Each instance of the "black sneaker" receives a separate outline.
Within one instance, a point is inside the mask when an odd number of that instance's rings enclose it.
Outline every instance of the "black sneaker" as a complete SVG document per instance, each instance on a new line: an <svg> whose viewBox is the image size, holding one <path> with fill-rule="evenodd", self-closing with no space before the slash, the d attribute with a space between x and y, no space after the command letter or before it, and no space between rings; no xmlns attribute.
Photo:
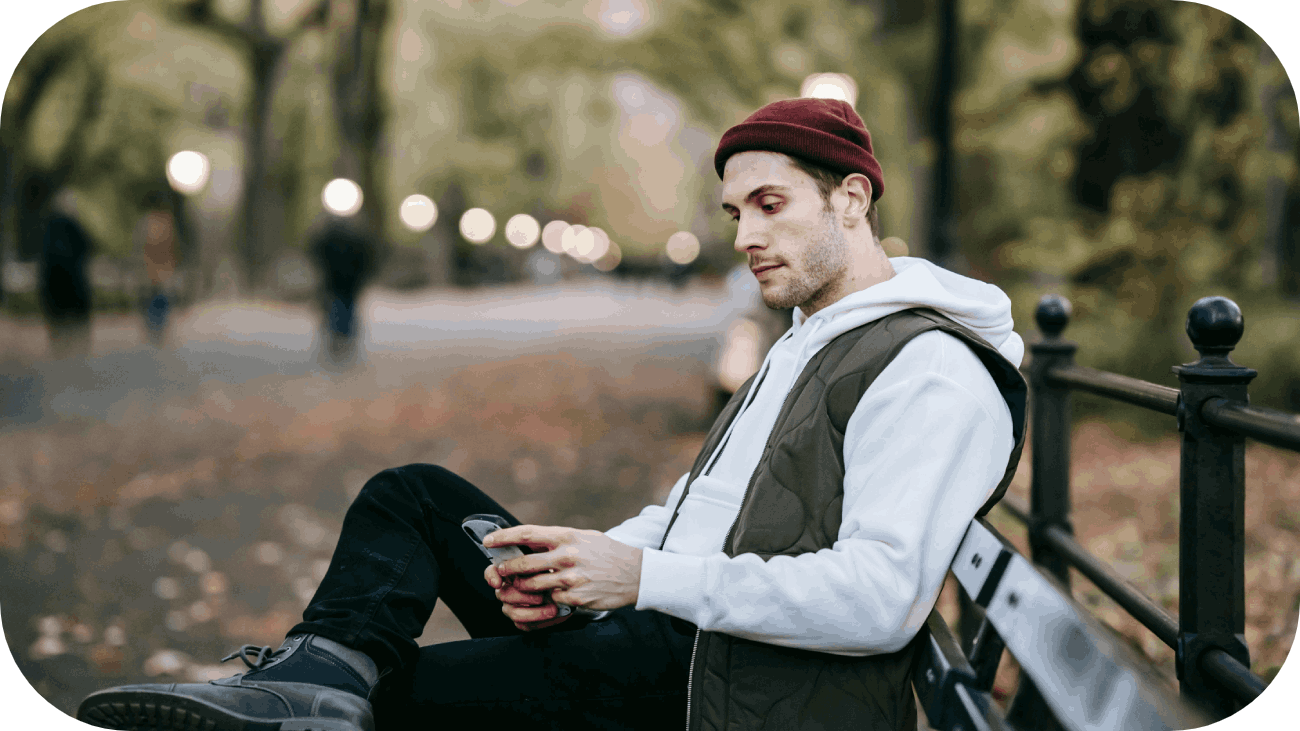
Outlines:
<svg viewBox="0 0 1300 731"><path fill-rule="evenodd" d="M289 638L277 649L247 645L221 662L240 657L251 671L204 684L160 684L120 686L93 693L81 702L75 718L97 727L111 729L199 731L374 731L373 713L368 697L380 677L373 662L364 654L316 635L297 635Z"/></svg>

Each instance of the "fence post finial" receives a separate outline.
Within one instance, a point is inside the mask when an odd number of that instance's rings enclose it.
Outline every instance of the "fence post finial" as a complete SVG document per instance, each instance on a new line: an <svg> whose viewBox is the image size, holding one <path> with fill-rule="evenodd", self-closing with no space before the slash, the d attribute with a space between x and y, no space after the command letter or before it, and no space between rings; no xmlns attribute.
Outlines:
<svg viewBox="0 0 1300 731"><path fill-rule="evenodd" d="M1041 298L1035 310L1035 319L1039 328L1047 338L1054 339L1058 338L1063 330L1068 325L1072 310L1069 300L1059 295L1049 294Z"/></svg>
<svg viewBox="0 0 1300 731"><path fill-rule="evenodd" d="M1219 359L1228 360L1228 355L1235 347L1244 333L1244 319L1240 309L1233 301L1224 297L1215 296L1202 298L1195 303L1188 314L1185 330L1192 343L1203 359Z"/></svg>

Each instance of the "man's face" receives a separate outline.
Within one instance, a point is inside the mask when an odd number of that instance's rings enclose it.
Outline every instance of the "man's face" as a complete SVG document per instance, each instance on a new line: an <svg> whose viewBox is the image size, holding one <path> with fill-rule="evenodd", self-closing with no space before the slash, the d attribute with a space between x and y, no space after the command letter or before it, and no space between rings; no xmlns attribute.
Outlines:
<svg viewBox="0 0 1300 731"><path fill-rule="evenodd" d="M778 309L798 306L807 316L844 296L851 258L837 215L827 207L813 179L793 165L788 155L764 151L745 151L731 156L724 167L722 207L738 224L734 248L748 255L749 265L759 283L764 303L771 308Z"/></svg>

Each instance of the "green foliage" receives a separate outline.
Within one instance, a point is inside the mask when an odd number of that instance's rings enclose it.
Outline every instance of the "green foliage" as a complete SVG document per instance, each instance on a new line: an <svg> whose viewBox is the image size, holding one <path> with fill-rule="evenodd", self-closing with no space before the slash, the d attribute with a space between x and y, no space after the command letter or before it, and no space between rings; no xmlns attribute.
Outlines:
<svg viewBox="0 0 1300 731"><path fill-rule="evenodd" d="M797 96L802 78L816 71L840 71L855 78L860 88L858 108L867 121L889 178L899 181L882 203L882 217L907 238L916 206L908 180L914 160L929 149L913 128L917 93L876 38L876 20L868 8L841 0L760 1L743 4L681 0L655 8L651 25L624 38L603 33L573 5L548 11L524 3L513 18L493 8L474 15L467 9L427 8L418 24L406 19L435 60L395 61L395 69L420 69L419 81L398 86L392 124L402 152L394 157L391 179L395 191L425 192L435 198L453 182L463 188L468 205L485 206L502 218L521 210L604 227L629 254L656 254L671 233L685 228L701 236L706 256L729 261L734 228L717 207L712 147L723 131L769 100ZM652 92L666 94L677 109L676 134L644 149L631 131L636 123L614 94L617 79L636 79ZM525 169L534 151L543 151L547 172L539 178Z"/></svg>
<svg viewBox="0 0 1300 731"><path fill-rule="evenodd" d="M178 140L205 129L202 118L189 97L194 83L202 83L218 91L226 101L244 96L244 75L229 50L207 31L166 23L165 3L136 1L96 5L69 17L41 36L21 61L6 94L3 136L14 144L16 165L28 174L37 174L76 193L80 215L100 253L123 259L132 255L131 232L141 212L143 192L165 184L162 171ZM25 106L32 108L25 119L17 112Z"/></svg>
<svg viewBox="0 0 1300 731"><path fill-rule="evenodd" d="M958 141L966 158L961 178L964 252L978 269L1004 285L1014 300L1017 321L1030 324L1037 297L1049 291L1065 294L1075 307L1066 336L1080 343L1079 360L1087 365L1173 385L1169 365L1196 359L1182 328L1192 302L1208 295L1230 296L1244 309L1248 330L1235 359L1262 372L1251 390L1257 403L1295 409L1300 348L1288 333L1297 311L1265 280L1263 263L1268 256L1266 190L1269 184L1294 185L1294 97L1279 63L1261 63L1264 43L1241 23L1210 7L1153 0L1081 0L1075 12L1057 16L1051 31L1034 16L1048 6L1037 2L1003 2L1022 29L1039 28L1039 36L1016 45L1017 23L1001 27L970 53L976 72L963 89ZM1269 146L1271 120L1276 114L1286 144ZM1271 87L1286 91L1284 106L1264 107ZM1013 64L1020 48L1038 63Z"/></svg>

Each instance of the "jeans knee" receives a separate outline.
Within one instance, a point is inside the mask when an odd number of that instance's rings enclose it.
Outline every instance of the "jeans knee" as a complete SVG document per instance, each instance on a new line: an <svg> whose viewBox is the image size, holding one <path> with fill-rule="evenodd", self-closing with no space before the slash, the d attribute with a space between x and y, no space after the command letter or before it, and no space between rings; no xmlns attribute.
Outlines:
<svg viewBox="0 0 1300 731"><path fill-rule="evenodd" d="M391 469L396 481L405 485L426 510L444 519L458 523L465 515L481 512L501 512L489 497L468 481L453 471L440 465L424 463L415 463Z"/></svg>

